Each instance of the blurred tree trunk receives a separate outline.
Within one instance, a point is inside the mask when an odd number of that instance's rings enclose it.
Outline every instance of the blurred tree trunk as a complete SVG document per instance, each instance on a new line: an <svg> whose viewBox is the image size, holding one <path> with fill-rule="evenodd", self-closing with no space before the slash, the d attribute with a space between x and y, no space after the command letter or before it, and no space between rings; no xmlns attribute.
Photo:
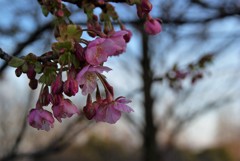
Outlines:
<svg viewBox="0 0 240 161"><path fill-rule="evenodd" d="M143 88L144 92L144 98L143 102L144 106L144 115L145 123L143 137L144 141L143 146L143 160L146 161L156 161L157 159L156 139L156 128L154 124L153 107L154 101L154 99L151 95L151 90L153 81L153 72L151 68L151 60L148 53L149 49L148 44L148 34L147 36L144 32L140 32L142 33L142 58L141 62L142 72Z"/></svg>

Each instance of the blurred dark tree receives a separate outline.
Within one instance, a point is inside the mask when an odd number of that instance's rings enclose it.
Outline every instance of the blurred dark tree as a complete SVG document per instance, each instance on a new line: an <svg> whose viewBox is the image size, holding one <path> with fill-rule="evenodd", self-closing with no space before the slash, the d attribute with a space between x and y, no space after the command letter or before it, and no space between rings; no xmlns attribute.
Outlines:
<svg viewBox="0 0 240 161"><path fill-rule="evenodd" d="M174 68L173 66L177 63L180 68L185 69L195 61L200 60L206 52L212 54L215 60L225 52L233 48L239 49L239 25L234 30L228 29L228 24L234 23L239 24L240 6L239 1L235 0L203 1L205 0L183 0L179 1L171 0L166 1L162 0L151 0L155 8L153 15L160 18L163 22L163 32L158 36L154 37L150 37L144 34L142 28L139 28L141 22L136 20L136 15L131 16L125 15L120 16L126 24L134 28L140 36L139 53L137 59L140 67L142 86L135 93L142 93L143 112L142 121L140 124L133 119L128 119L141 135L143 142L142 153L144 161L177 161L182 153L176 152L176 141L179 135L193 120L210 111L217 108L230 101L231 95L223 95L207 102L203 105L199 106L194 105L190 108L181 108L180 104L191 98L194 91L192 87L186 87L179 82L172 85L167 77L167 72ZM14 18L9 18L9 25L4 25L4 21L0 21L0 32L1 36L0 47L15 56L20 56L26 54L30 49L34 49L39 54L48 49L49 45L52 40L51 36L53 27L52 24L53 19L49 16L45 21L41 15L41 10L37 3L29 0L19 3L18 0L0 2L1 7L12 6L12 12ZM73 140L68 137L77 135L77 132L81 131L81 127L78 120L71 129L75 129L70 134L66 133L69 129L64 130L54 141L42 149L27 153L20 153L18 147L21 143L24 133L20 131L19 135L14 138L15 143L10 152L6 152L1 160L10 160L27 157L34 158L45 155L64 150ZM170 87L176 98L168 107L163 107L157 103L164 99L163 95ZM167 136L161 143L157 142L157 136L165 133L167 130ZM0 75L4 77L4 72L7 66L2 62L0 69ZM160 115L154 112L160 108L164 108L164 113ZM160 82L163 87L156 89L156 84ZM174 52L174 60L169 60ZM174 159L169 159L169 156L175 156ZM175 87L183 87L181 88L176 90ZM82 18L80 23L84 23ZM191 55L196 55L193 59ZM194 78L188 77L187 80ZM73 127L80 127L80 129Z"/></svg>

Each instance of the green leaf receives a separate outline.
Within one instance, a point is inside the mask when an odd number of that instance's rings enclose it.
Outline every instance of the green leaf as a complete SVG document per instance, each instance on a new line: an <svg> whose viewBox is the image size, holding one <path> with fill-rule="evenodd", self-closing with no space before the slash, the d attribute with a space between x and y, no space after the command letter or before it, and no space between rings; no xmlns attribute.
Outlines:
<svg viewBox="0 0 240 161"><path fill-rule="evenodd" d="M47 85L51 85L51 83L56 79L56 75L55 71L56 73L56 68L54 67L46 67L44 70L44 74L39 78L39 82L42 83L46 84Z"/></svg>
<svg viewBox="0 0 240 161"><path fill-rule="evenodd" d="M25 74L28 70L28 66L27 63L24 63L22 66L22 70Z"/></svg>
<svg viewBox="0 0 240 161"><path fill-rule="evenodd" d="M82 28L81 30L80 26L75 25L71 24L67 26L67 32L68 38L78 40L76 41L80 40L80 38L82 34Z"/></svg>
<svg viewBox="0 0 240 161"><path fill-rule="evenodd" d="M57 52L59 53L63 51L64 49L64 51L68 51L72 50L73 46L71 42L69 41L66 41L62 42L57 42L52 44L52 49Z"/></svg>
<svg viewBox="0 0 240 161"><path fill-rule="evenodd" d="M59 57L59 63L62 65L67 65L70 61L71 63L71 53L69 52L67 52L65 53Z"/></svg>
<svg viewBox="0 0 240 161"><path fill-rule="evenodd" d="M28 63L29 62L33 63L37 61L37 56L32 53L30 53L24 57L24 61L25 59Z"/></svg>
<svg viewBox="0 0 240 161"><path fill-rule="evenodd" d="M41 63L39 62L35 62L34 67L35 72L37 73L41 73L42 72L42 68L43 68Z"/></svg>
<svg viewBox="0 0 240 161"><path fill-rule="evenodd" d="M15 57L11 57L13 58L8 62L8 65L14 67L18 67L24 64L25 62L25 60Z"/></svg>
<svg viewBox="0 0 240 161"><path fill-rule="evenodd" d="M75 68L78 68L80 66L80 62L79 61L76 57L75 55L71 54L71 61Z"/></svg>
<svg viewBox="0 0 240 161"><path fill-rule="evenodd" d="M45 17L47 17L49 13L48 9L44 6L41 7L42 11L42 12Z"/></svg>

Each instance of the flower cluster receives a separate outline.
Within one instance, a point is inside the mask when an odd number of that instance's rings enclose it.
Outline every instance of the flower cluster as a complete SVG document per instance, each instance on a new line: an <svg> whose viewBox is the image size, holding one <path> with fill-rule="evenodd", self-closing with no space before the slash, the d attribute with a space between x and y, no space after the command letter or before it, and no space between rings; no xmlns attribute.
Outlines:
<svg viewBox="0 0 240 161"><path fill-rule="evenodd" d="M108 57L112 56L116 56L124 52L126 48L126 44L131 37L130 31L121 30L109 35L106 37L100 37L88 43L88 45L83 49L80 44L74 46L74 60L78 62L77 66L70 60L64 60L64 52L59 58L62 65L54 80L51 83L50 88L45 81L41 90L39 98L37 102L36 108L31 110L28 117L29 124L37 129L48 130L53 127L54 119L55 118L60 122L62 122L62 118L70 117L75 114L80 115L80 110L68 99L64 98L64 95L71 97L76 95L80 88L83 95L88 95L87 105L83 109L83 113L87 118L110 123L114 123L119 120L122 112L129 112L133 111L130 107L125 104L131 102L123 97L121 97L114 99L113 89L102 74L103 72L107 72L111 70L109 67L103 66L103 63L107 61ZM102 99L99 93L98 86L98 81L99 79L106 91L106 98ZM94 91L96 91L98 96L97 101L92 103L89 99ZM63 67L69 68L67 71L67 79L63 82ZM50 104L52 105L52 113L42 108Z"/></svg>
<svg viewBox="0 0 240 161"><path fill-rule="evenodd" d="M37 89L38 83L42 84L38 100L34 109L30 110L28 117L28 121L31 126L35 128L48 131L53 127L55 119L62 123L62 118L68 118L74 115L84 115L89 120L93 119L97 122L106 122L111 124L115 123L120 119L122 112L129 113L134 111L128 105L131 101L122 96L115 98L113 87L108 83L106 78L103 74L112 70L108 67L104 66L109 57L118 56L126 51L126 47L131 38L132 34L120 21L113 5L103 0L93 1L84 0L80 1L71 1L71 3L82 9L87 16L86 29L82 29L80 25L74 24L70 17L71 12L67 8L61 0L38 0L42 7L43 14L46 16L50 13L55 16L57 20L54 31L54 35L56 40L51 47L52 50L38 57L31 53L21 59L14 57L8 64L16 68L16 75L19 76L24 72L30 80L29 85L32 89ZM137 13L139 17L145 20L144 28L147 33L154 35L161 32L161 24L157 19L153 19L149 14L152 9L152 5L149 0L129 0L124 3L131 5L135 4L137 7ZM83 112L65 96L71 97L76 95L79 91L87 97L86 105L83 108ZM87 32L89 36L95 38L91 41L82 38L83 32ZM99 16L94 13L94 9L98 7L103 11ZM112 21L116 22L119 26L121 30L115 31ZM104 97L100 94L99 85L102 85L105 92ZM51 112L45 109L46 106L51 106ZM96 97L95 101L91 100L94 93ZM41 76L36 78L36 74Z"/></svg>

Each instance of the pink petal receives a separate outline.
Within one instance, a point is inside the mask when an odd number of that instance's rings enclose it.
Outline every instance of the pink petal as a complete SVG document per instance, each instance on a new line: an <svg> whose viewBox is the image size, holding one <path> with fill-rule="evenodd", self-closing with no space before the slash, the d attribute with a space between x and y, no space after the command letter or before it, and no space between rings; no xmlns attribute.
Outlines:
<svg viewBox="0 0 240 161"><path fill-rule="evenodd" d="M117 102L126 104L131 102L133 101L129 100L122 96L121 96L117 98L116 99Z"/></svg>
<svg viewBox="0 0 240 161"><path fill-rule="evenodd" d="M84 74L87 72L90 66L91 65L89 65L85 66L82 70L81 68L81 71L77 74L76 79L79 83L81 79L83 79Z"/></svg>
<svg viewBox="0 0 240 161"><path fill-rule="evenodd" d="M90 94L96 89L97 83L96 81L87 81L83 86L82 90L82 94L85 95Z"/></svg>
<svg viewBox="0 0 240 161"><path fill-rule="evenodd" d="M94 72L101 73L105 71L107 72L113 69L110 68L105 66L92 66L88 68L90 69L87 71L91 72Z"/></svg>
<svg viewBox="0 0 240 161"><path fill-rule="evenodd" d="M107 122L111 124L113 124L117 122L120 118L121 116L121 112L112 107L112 105L108 106L108 107L106 111L105 123L106 122Z"/></svg>
<svg viewBox="0 0 240 161"><path fill-rule="evenodd" d="M120 103L115 103L115 104L114 108L119 111L124 112L125 112L129 113L134 111L132 108L127 105Z"/></svg>
<svg viewBox="0 0 240 161"><path fill-rule="evenodd" d="M106 113L106 108L99 106L99 107L96 112L96 115L92 118L94 118L96 122L105 121Z"/></svg>

